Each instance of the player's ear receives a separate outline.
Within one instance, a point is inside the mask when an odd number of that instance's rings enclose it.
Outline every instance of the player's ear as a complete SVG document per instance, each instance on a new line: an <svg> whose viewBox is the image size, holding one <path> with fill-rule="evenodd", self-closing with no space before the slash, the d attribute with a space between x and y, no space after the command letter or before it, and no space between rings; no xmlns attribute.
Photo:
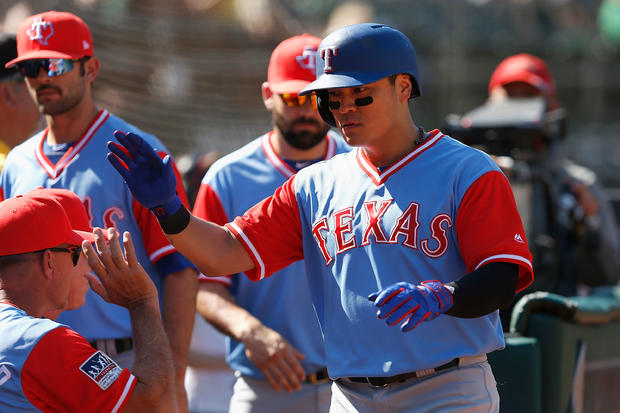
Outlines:
<svg viewBox="0 0 620 413"><path fill-rule="evenodd" d="M400 101L407 102L410 98L413 87L412 81L410 76L406 74L399 74L395 81L395 85L398 96Z"/></svg>
<svg viewBox="0 0 620 413"><path fill-rule="evenodd" d="M84 74L89 82L93 82L97 76L100 69L100 61L94 56L84 62Z"/></svg>
<svg viewBox="0 0 620 413"><path fill-rule="evenodd" d="M45 250L38 258L37 264L40 265L43 276L46 279L52 279L54 272L54 267L55 267L52 254L50 250Z"/></svg>
<svg viewBox="0 0 620 413"><path fill-rule="evenodd" d="M274 94L270 87L269 86L268 82L263 82L262 87L261 85L262 96L264 104L267 110L272 111L273 109L273 102Z"/></svg>

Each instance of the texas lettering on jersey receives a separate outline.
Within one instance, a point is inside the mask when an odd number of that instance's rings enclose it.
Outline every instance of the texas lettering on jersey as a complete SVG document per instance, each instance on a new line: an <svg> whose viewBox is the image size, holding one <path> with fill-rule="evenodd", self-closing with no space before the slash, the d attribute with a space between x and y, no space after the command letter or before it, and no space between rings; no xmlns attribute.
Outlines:
<svg viewBox="0 0 620 413"><path fill-rule="evenodd" d="M328 237L332 238L336 247L335 255L340 254L351 249L365 246L369 244L372 238L374 242L381 244L401 244L414 250L420 249L427 257L434 258L442 256L448 248L447 230L452 227L452 219L448 214L442 213L435 216L430 223L430 238L421 239L418 247L418 230L421 224L419 217L420 204L416 202L411 202L406 210L386 227L391 228L388 234L383 218L394 199L379 201L365 201L360 212L362 217L354 216L354 206L336 211L329 217L322 217L312 226L312 232L317 245L325 260L326 265L330 265L334 258L334 253L328 250ZM356 236L353 231L353 222L365 222L362 233Z"/></svg>

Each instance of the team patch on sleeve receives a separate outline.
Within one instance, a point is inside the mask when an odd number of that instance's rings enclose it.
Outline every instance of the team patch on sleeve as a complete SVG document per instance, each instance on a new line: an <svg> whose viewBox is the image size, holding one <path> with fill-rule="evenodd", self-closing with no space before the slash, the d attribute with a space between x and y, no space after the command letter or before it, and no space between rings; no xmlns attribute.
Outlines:
<svg viewBox="0 0 620 413"><path fill-rule="evenodd" d="M80 366L80 370L97 384L102 390L107 390L110 386L121 374L122 370L111 358L99 351L97 351Z"/></svg>

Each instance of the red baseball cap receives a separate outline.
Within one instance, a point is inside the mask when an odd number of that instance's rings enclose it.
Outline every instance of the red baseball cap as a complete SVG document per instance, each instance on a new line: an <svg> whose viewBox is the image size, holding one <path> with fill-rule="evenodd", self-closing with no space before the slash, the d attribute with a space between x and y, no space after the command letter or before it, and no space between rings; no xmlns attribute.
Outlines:
<svg viewBox="0 0 620 413"><path fill-rule="evenodd" d="M83 203L76 194L69 190L61 188L38 188L27 192L25 195L34 199L52 199L61 204L67 215L71 223L72 229L91 233L92 229L88 215Z"/></svg>
<svg viewBox="0 0 620 413"><path fill-rule="evenodd" d="M530 54L522 53L505 58L496 68L491 77L489 84L489 94L495 87L504 85L514 82L523 82L531 85L535 87L547 96L555 96L556 91L553 78L547 66L543 60Z"/></svg>
<svg viewBox="0 0 620 413"><path fill-rule="evenodd" d="M71 13L65 12L48 11L28 17L19 26L17 34L17 45L18 57L6 63L5 67L10 67L19 62L32 59L49 58L77 59L87 56L93 56L94 52L90 30L83 20Z"/></svg>
<svg viewBox="0 0 620 413"><path fill-rule="evenodd" d="M72 229L71 223L63 207L55 199L42 197L35 198L25 195L19 195L0 202L0 256L19 254L37 251L57 246L62 244L81 245L83 239L94 243L94 237L92 233Z"/></svg>
<svg viewBox="0 0 620 413"><path fill-rule="evenodd" d="M318 46L321 42L320 38L307 34L303 34L286 39L281 42L274 50L271 56L268 71L267 81L271 90L277 94L290 93L297 94L309 84L316 79L316 55Z"/></svg>

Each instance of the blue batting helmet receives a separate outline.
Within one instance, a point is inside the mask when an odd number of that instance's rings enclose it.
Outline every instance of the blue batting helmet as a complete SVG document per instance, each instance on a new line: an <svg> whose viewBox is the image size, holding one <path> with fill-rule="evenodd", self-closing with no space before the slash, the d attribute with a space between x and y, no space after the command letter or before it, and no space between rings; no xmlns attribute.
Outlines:
<svg viewBox="0 0 620 413"><path fill-rule="evenodd" d="M316 65L317 79L301 91L300 95L316 92L319 112L324 120L330 125L335 126L335 121L328 106L328 98L327 89L359 86L375 82L385 77L396 74L405 73L411 76L413 88L411 94L411 98L421 96L416 54L413 46L409 39L401 32L387 25L372 23L363 23L344 27L333 32L323 39L318 48Z"/></svg>

